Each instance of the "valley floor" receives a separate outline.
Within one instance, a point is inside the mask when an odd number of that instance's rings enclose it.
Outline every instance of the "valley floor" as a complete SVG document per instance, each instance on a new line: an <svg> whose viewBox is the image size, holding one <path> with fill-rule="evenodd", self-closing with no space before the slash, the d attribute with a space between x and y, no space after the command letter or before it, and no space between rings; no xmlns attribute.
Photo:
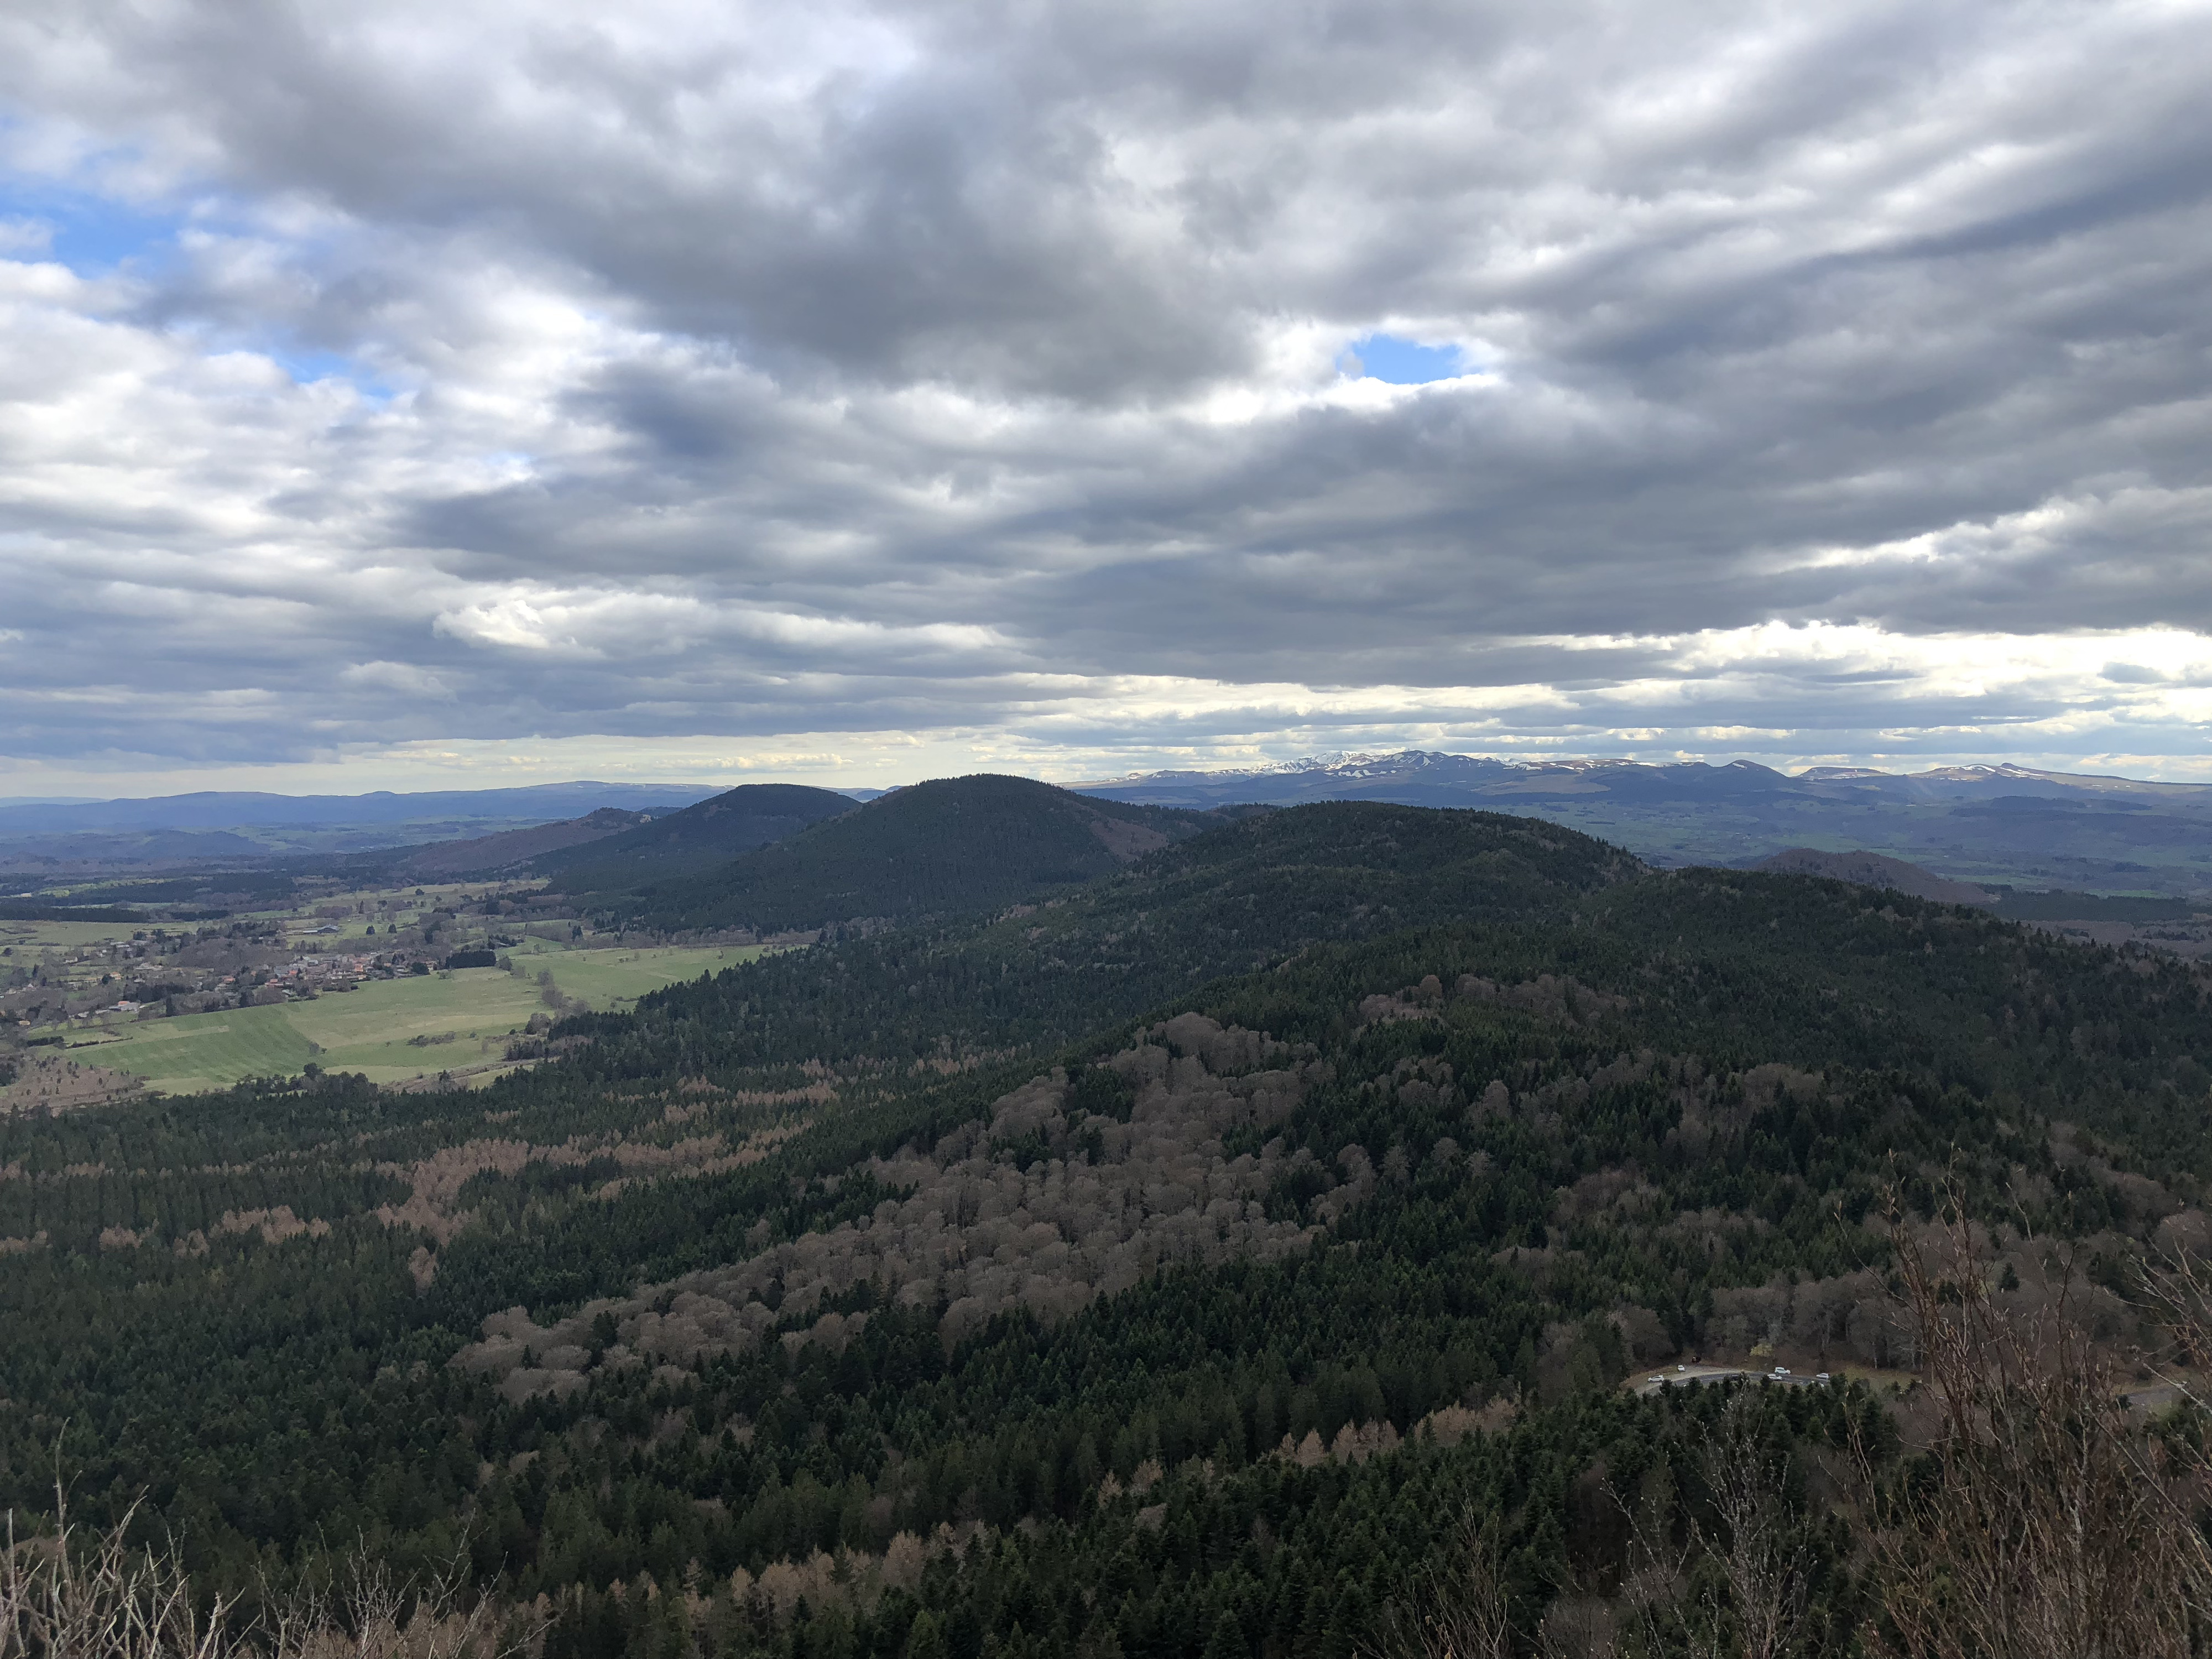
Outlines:
<svg viewBox="0 0 2212 1659"><path fill-rule="evenodd" d="M82 1025L69 1033L60 1051L78 1066L134 1079L147 1088L178 1095L227 1087L249 1078L295 1074L312 1063L328 1072L359 1072L378 1085L402 1084L449 1073L477 1084L503 1073L507 1047L550 1006L539 972L550 973L559 1008L625 1009L647 992L759 957L761 946L725 946L553 951L520 958L521 973L486 967L364 981L353 989L301 1000L156 1019ZM25 1106L54 1093L39 1072L0 1091L0 1110Z"/></svg>

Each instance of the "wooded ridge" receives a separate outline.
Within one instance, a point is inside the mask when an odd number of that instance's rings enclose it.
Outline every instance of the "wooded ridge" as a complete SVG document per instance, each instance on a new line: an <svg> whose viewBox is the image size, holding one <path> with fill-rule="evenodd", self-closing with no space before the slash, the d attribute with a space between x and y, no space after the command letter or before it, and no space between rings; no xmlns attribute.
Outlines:
<svg viewBox="0 0 2212 1659"><path fill-rule="evenodd" d="M1423 1620L1488 1608L1515 1651L1752 1651L1760 1605L1730 1541L1767 1529L1789 1652L1844 1654L1901 1638L1900 1492L1942 1475L1923 1382L1932 1310L1986 1304L2013 1329L2062 1316L2100 1363L2194 1375L2150 1297L2157 1261L2212 1247L2203 1203L2212 1161L2207 972L2186 962L2062 942L1979 911L1785 873L1656 870L1558 825L1486 813L1335 803L1220 819L1065 821L1099 872L955 904L994 843L981 831L874 924L553 1028L545 1061L475 1092L384 1093L339 1075L273 1079L227 1093L0 1122L0 1497L21 1511L50 1508L57 1450L81 1522L179 1539L195 1583L257 1603L360 1551L408 1571L461 1557L471 1584L558 1659L657 1653L1341 1655L1419 1644ZM715 892L763 915L815 893L837 842L917 789L804 829ZM2203 1425L2185 1402L2134 1446L2156 1491L2197 1504ZM1695 1356L1832 1378L1819 1386L1631 1390L1628 1379ZM869 853L842 891L876 894ZM1916 1304L1920 1268L1952 1288Z"/></svg>

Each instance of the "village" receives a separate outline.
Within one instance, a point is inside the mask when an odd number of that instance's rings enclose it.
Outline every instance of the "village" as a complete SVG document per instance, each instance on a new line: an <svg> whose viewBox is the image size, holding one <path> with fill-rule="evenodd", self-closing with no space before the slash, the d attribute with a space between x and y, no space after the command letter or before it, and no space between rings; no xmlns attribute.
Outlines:
<svg viewBox="0 0 2212 1659"><path fill-rule="evenodd" d="M528 896L426 889L358 895L319 902L306 911L143 925L74 921L0 922L0 1017L28 1034L44 1028L156 1018L272 1004L344 991L375 978L421 975L455 966L494 966L499 951L524 946L526 926L562 940L581 934L578 924L523 924L504 932L498 924L528 904Z"/></svg>
<svg viewBox="0 0 2212 1659"><path fill-rule="evenodd" d="M647 991L759 953L743 941L669 945L655 935L597 930L527 883L409 887L322 894L289 909L192 918L113 911L122 920L0 921L0 1111L61 1109L149 1090L180 1094L315 1068L357 1070L381 1085L478 1084L528 1060L529 1041L562 1014L628 1006Z"/></svg>

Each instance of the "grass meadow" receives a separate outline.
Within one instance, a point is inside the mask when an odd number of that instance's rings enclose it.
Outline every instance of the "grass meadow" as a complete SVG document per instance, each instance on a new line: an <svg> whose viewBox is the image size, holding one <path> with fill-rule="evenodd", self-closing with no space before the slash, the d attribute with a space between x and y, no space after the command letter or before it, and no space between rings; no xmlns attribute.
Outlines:
<svg viewBox="0 0 2212 1659"><path fill-rule="evenodd" d="M493 967L366 982L349 993L326 993L313 1000L118 1024L95 1040L70 1044L72 1055L145 1078L149 1087L177 1095L221 1088L248 1077L296 1073L311 1060L329 1071L360 1072L380 1085L399 1083L445 1072L497 1066L512 1036L546 1006L535 974L550 969L562 996L598 1010L628 1006L652 989L758 957L759 946L556 951L526 957L527 977Z"/></svg>

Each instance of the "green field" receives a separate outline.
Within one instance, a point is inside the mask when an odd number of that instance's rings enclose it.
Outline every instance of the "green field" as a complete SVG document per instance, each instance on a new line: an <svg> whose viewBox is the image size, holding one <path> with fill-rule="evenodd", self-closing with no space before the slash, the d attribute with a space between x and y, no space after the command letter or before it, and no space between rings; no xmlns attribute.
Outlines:
<svg viewBox="0 0 2212 1659"><path fill-rule="evenodd" d="M118 1024L96 1042L71 1045L72 1055L146 1078L150 1087L177 1094L222 1087L248 1077L298 1073L310 1060L330 1071L358 1072L386 1085L438 1073L497 1066L511 1036L546 1007L534 975L522 979L496 968L368 982L349 993L326 993L313 1000ZM532 968L550 968L561 994L598 1010L628 1006L646 991L759 956L758 946L555 951L530 959Z"/></svg>
<svg viewBox="0 0 2212 1659"><path fill-rule="evenodd" d="M529 958L532 971L550 968L562 993L583 1000L595 1009L626 1007L644 994L676 981L692 979L761 956L762 946L723 946L561 951Z"/></svg>
<svg viewBox="0 0 2212 1659"><path fill-rule="evenodd" d="M43 950L78 950L130 938L135 925L102 922L0 921L0 945L21 954L34 955Z"/></svg>

